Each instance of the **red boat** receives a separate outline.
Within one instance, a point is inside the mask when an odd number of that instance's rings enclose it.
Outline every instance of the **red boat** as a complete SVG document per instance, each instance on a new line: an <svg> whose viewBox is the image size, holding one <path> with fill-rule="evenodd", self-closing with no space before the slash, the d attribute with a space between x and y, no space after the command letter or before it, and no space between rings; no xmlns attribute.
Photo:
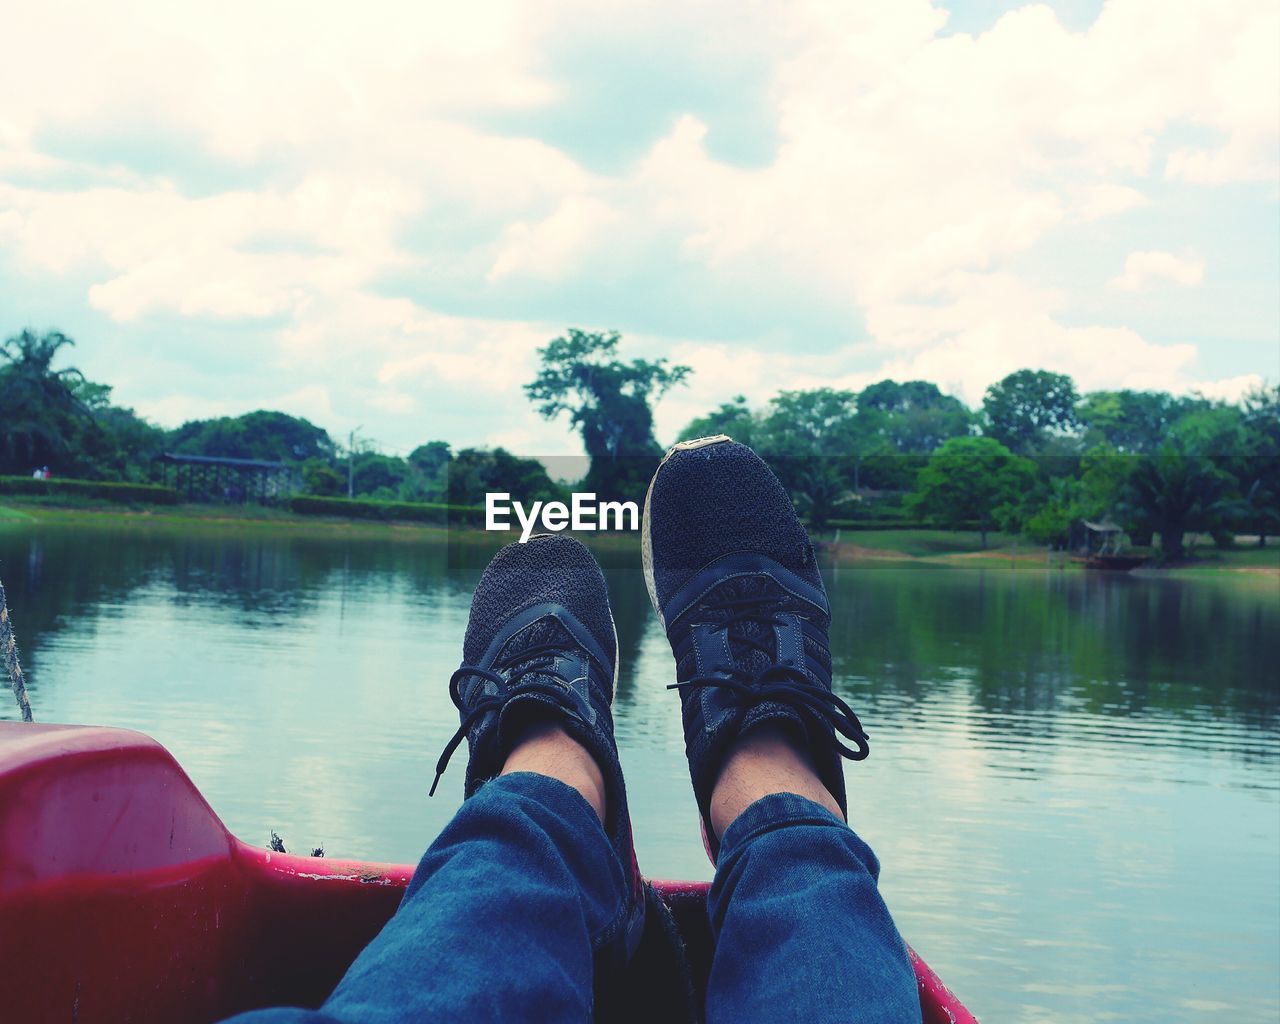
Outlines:
<svg viewBox="0 0 1280 1024"><path fill-rule="evenodd" d="M0 966L0 1019L6 1024L205 1024L242 1010L271 1005L316 1006L326 997L356 955L394 912L414 867L294 856L251 847L231 835L163 745L141 734L109 728L0 723ZM679 925L693 971L706 980L711 938L705 914L706 883L654 882ZM963 1024L976 1020L912 951L925 1024Z"/></svg>

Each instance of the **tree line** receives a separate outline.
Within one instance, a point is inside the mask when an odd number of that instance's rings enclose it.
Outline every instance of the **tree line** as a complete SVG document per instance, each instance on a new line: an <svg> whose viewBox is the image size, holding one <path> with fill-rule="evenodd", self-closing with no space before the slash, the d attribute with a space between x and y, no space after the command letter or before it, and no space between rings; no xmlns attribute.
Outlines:
<svg viewBox="0 0 1280 1024"><path fill-rule="evenodd" d="M928 382L883 380L860 390L825 388L782 391L760 408L738 396L690 422L676 440L722 432L751 445L768 458L804 516L819 530L833 521L908 518L956 527L1023 533L1040 543L1064 547L1072 521L1113 519L1141 546L1158 538L1166 558L1180 558L1188 532L1206 532L1223 545L1242 532L1264 538L1280 529L1280 386L1259 387L1236 404L1157 391L1105 390L1080 394L1068 375L1024 368L992 384L975 410ZM0 473L26 473L45 463L61 476L146 482L155 478L155 459L161 452L292 462L306 494L476 505L495 489L537 500L562 499L569 486L551 479L542 463L498 448L453 448L446 440L426 440L405 457L340 447L322 427L277 411L190 421L167 431L112 403L110 386L89 381L73 367L53 368L56 355L74 342L63 334L23 331L0 346ZM537 375L523 389L542 416L566 419L590 458L585 478L571 486L610 498L637 498L663 452L654 434L652 406L693 372L668 360L622 359L619 333L570 330L541 348Z"/></svg>

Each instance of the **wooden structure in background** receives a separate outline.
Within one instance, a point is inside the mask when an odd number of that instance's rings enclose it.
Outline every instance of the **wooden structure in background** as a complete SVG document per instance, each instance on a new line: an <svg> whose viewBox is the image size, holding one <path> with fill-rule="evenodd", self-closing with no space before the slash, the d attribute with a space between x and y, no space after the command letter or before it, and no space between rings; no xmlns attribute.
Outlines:
<svg viewBox="0 0 1280 1024"><path fill-rule="evenodd" d="M1094 523L1081 519L1072 524L1070 532L1070 547L1078 561L1082 561L1087 568L1105 570L1126 571L1138 567L1148 560L1148 554L1126 550L1127 538L1122 528L1109 520L1101 523Z"/></svg>
<svg viewBox="0 0 1280 1024"><path fill-rule="evenodd" d="M271 504L296 492L297 486L293 467L285 462L186 455L166 453L156 459L161 468L161 482L182 492L189 501L232 503L253 502Z"/></svg>

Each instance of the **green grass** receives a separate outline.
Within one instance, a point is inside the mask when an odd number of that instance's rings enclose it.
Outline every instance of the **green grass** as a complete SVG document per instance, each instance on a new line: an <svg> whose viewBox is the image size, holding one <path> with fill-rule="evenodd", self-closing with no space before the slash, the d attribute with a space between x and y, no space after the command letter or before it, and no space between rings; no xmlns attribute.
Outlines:
<svg viewBox="0 0 1280 1024"><path fill-rule="evenodd" d="M1219 570L1249 570L1260 569L1280 572L1280 541L1270 541L1266 547L1259 548L1255 545L1243 545L1227 549L1220 549L1209 546L1198 546L1190 551L1188 560L1170 571L1188 572Z"/></svg>
<svg viewBox="0 0 1280 1024"><path fill-rule="evenodd" d="M923 529L919 530L896 530L840 531L841 545L850 545L892 552L915 558L926 558L982 551L981 535L976 532ZM1012 546L1014 538L992 531L988 536L988 549L994 551ZM823 540L831 540L832 533L824 533Z"/></svg>
<svg viewBox="0 0 1280 1024"><path fill-rule="evenodd" d="M518 538L518 533L490 533L475 525L454 526L417 522L395 522L299 515L286 509L251 505L186 505L133 509L105 502L68 506L63 502L50 503L46 498L5 496L0 509L0 525L37 525L58 528L73 528L80 525L152 532L212 533L220 531L277 533L283 536L414 542L435 542L447 538L450 544L500 545ZM626 548L638 545L639 533L597 533L578 536L591 547Z"/></svg>
<svg viewBox="0 0 1280 1024"><path fill-rule="evenodd" d="M395 524L376 521L358 521L297 515L287 510L260 506L187 505L163 507L126 508L105 502L69 504L38 499L6 496L4 505L0 507L0 521L27 522L53 526L94 525L119 526L144 530L169 529L195 529L274 530L295 535L395 536L445 533L444 526L424 524Z"/></svg>

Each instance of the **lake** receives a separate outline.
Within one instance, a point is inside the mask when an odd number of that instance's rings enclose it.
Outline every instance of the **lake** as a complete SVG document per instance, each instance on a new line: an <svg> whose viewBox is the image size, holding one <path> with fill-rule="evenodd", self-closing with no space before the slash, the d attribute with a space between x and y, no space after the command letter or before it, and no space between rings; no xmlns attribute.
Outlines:
<svg viewBox="0 0 1280 1024"><path fill-rule="evenodd" d="M882 888L905 936L978 1015L988 1022L1276 1021L1280 1008L1280 590L1273 578L1179 579L855 562L827 567L837 691L857 710L871 736L871 759L847 768L851 821L883 861ZM495 545L487 538L420 531L345 531L295 527L96 525L0 524L0 561L37 721L119 725L148 732L169 747L231 829L259 846L276 830L292 853L322 845L330 856L414 862L460 801L465 753L460 752L434 799L426 798L436 758L458 722L445 685L459 658L470 593ZM657 877L710 878L686 774L670 653L644 593L637 545L615 539L596 548L609 578L620 643L621 673L615 715L643 871ZM16 706L2 693L0 719L16 719Z"/></svg>

